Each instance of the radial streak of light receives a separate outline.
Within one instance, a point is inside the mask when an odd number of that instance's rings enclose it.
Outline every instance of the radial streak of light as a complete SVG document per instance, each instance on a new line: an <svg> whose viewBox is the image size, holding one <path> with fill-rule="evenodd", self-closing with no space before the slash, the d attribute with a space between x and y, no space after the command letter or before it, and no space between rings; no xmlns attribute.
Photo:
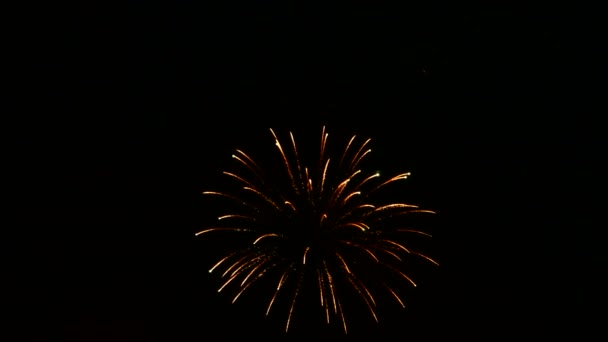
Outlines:
<svg viewBox="0 0 608 342"><path fill-rule="evenodd" d="M299 293L299 287L297 287L292 300L291 303L290 307L286 324L285 331L286 333L289 329L289 327L295 306L296 300Z"/></svg>
<svg viewBox="0 0 608 342"><path fill-rule="evenodd" d="M246 179L240 176L230 172L224 171L223 170L223 174L236 179L245 184L248 186L256 188L255 187L255 185Z"/></svg>
<svg viewBox="0 0 608 342"><path fill-rule="evenodd" d="M358 184L353 188L355 189L359 189L365 184L371 180L375 178L376 178L380 177L380 173L377 172L373 174L364 179Z"/></svg>
<svg viewBox="0 0 608 342"><path fill-rule="evenodd" d="M387 286L388 291L389 291L392 295L399 303L402 307L403 308L405 308L405 305L401 299L396 293L393 289Z"/></svg>
<svg viewBox="0 0 608 342"><path fill-rule="evenodd" d="M423 254L416 252L412 252L412 253L421 257L429 261L434 264L434 265L439 266L439 263L434 260L431 258Z"/></svg>
<svg viewBox="0 0 608 342"><path fill-rule="evenodd" d="M356 137L356 135L353 135L347 144L343 153L342 154L339 164L341 166L343 165L343 161L346 156L347 155L352 144Z"/></svg>
<svg viewBox="0 0 608 342"><path fill-rule="evenodd" d="M247 254L246 254L233 263L226 269L225 269L223 274L222 272L222 278L227 276L230 272L234 270L235 268L238 269L238 267L242 266L241 262L245 262L246 263L250 261L248 260L247 260L250 256Z"/></svg>
<svg viewBox="0 0 608 342"><path fill-rule="evenodd" d="M383 249L384 252L392 256L397 259L397 260L402 261L402 260L398 255L387 249Z"/></svg>
<svg viewBox="0 0 608 342"><path fill-rule="evenodd" d="M400 275L413 285L415 287L417 287L416 283L408 276L404 273L401 271L390 265L386 265L387 267L391 269L395 272Z"/></svg>
<svg viewBox="0 0 608 342"><path fill-rule="evenodd" d="M322 165L322 161L324 160L325 149L326 145L326 141L328 137L328 135L329 134L325 133L325 126L323 126L321 136L320 152L319 165Z"/></svg>
<svg viewBox="0 0 608 342"><path fill-rule="evenodd" d="M248 231L248 229L240 228L209 228L195 233L195 236L197 236L211 232L218 231Z"/></svg>
<svg viewBox="0 0 608 342"><path fill-rule="evenodd" d="M325 261L323 261L324 270L328 280L329 288L335 314L337 312L336 295L334 286L333 279L328 269Z"/></svg>
<svg viewBox="0 0 608 342"><path fill-rule="evenodd" d="M293 172L292 171L288 160L277 137L275 133L271 128L270 130L275 139L275 144L279 150L283 159L285 165L289 175L289 177L291 181L292 187L295 187L295 180L293 176Z"/></svg>
<svg viewBox="0 0 608 342"><path fill-rule="evenodd" d="M339 241L348 245L353 246L362 250L372 257L376 262L380 262L379 258L368 248L357 243L354 243L350 241L341 240Z"/></svg>
<svg viewBox="0 0 608 342"><path fill-rule="evenodd" d="M252 244L254 245L258 243L261 240L265 238L272 237L279 237L279 235L275 233L266 233L268 234L264 234L255 239L253 243Z"/></svg>
<svg viewBox="0 0 608 342"><path fill-rule="evenodd" d="M244 282L255 272L253 271L257 271L257 267L256 269L249 273L246 278L241 284L241 289L233 299L232 301L233 305L236 301L241 295L243 293L257 280L261 278L268 270L268 268L265 269L259 272L257 276L249 282L247 283ZM262 266L260 264L258 268Z"/></svg>
<svg viewBox="0 0 608 342"><path fill-rule="evenodd" d="M244 152L238 149L235 151L243 157L243 158L240 157L235 154L232 155L232 158L235 159L244 166L248 169L256 176L259 181L263 181L263 178L261 170L257 163L250 157Z"/></svg>
<svg viewBox="0 0 608 342"><path fill-rule="evenodd" d="M263 193L260 191L254 188L250 187L243 187L244 190L247 190L252 192L256 194L262 198L268 203L272 206L278 211L280 211L281 210L279 206L271 199Z"/></svg>
<svg viewBox="0 0 608 342"><path fill-rule="evenodd" d="M350 274L347 278L350 283L359 295L363 300L371 314L376 322L378 322L378 318L374 309L375 303L374 299L371 296L368 290L361 284L356 283L357 279L354 275ZM363 287L364 289L360 288Z"/></svg>
<svg viewBox="0 0 608 342"><path fill-rule="evenodd" d="M300 185L301 186L302 181L303 177L301 167L300 158L299 158L295 140L294 135L290 132L289 132L291 140L297 168L298 173L297 174L299 179ZM299 194L299 187L296 186L295 191L296 189L296 194Z"/></svg>
<svg viewBox="0 0 608 342"><path fill-rule="evenodd" d="M321 179L320 188L320 195L323 191L323 190L325 182L327 170L329 166L330 160L331 159L327 159L323 171Z"/></svg>
<svg viewBox="0 0 608 342"><path fill-rule="evenodd" d="M343 310L340 301L339 304L339 310L342 323L343 329L344 329L344 333L346 334L348 333L346 321L345 319Z"/></svg>
<svg viewBox="0 0 608 342"><path fill-rule="evenodd" d="M232 257L236 253L233 253L226 256L216 263L208 272L211 273L218 267L226 260Z"/></svg>
<svg viewBox="0 0 608 342"><path fill-rule="evenodd" d="M246 219L254 221L256 220L252 216L237 214L228 214L226 215L225 215L218 217L218 220L221 220L235 218ZM235 229L237 229L236 227Z"/></svg>
<svg viewBox="0 0 608 342"><path fill-rule="evenodd" d="M369 192L372 193L373 193L389 184L399 180L404 180L408 178L411 174L412 173L408 172L406 173L400 174L389 179L382 183L378 185Z"/></svg>
<svg viewBox="0 0 608 342"><path fill-rule="evenodd" d="M420 230L404 229L398 229L395 231L404 232L410 232L426 236L431 237L432 237L432 235L425 232L419 231Z"/></svg>
<svg viewBox="0 0 608 342"><path fill-rule="evenodd" d="M362 159L367 153L368 152L363 153L362 152L366 146L371 140L372 139L367 139L360 147L355 155L351 160L351 164L350 162L349 168L352 169L356 168ZM367 151L369 152L370 150Z"/></svg>
<svg viewBox="0 0 608 342"><path fill-rule="evenodd" d="M374 212L377 212L391 209L402 208L418 208L418 206L414 205L407 204L401 203L394 203L392 204L384 205L375 209L374 208Z"/></svg>
<svg viewBox="0 0 608 342"><path fill-rule="evenodd" d="M297 212L297 210L295 206L289 201L284 201L284 204L290 208L293 212Z"/></svg>
<svg viewBox="0 0 608 342"><path fill-rule="evenodd" d="M342 205L346 204L347 201L352 197L358 195L362 194L361 193L360 191L356 191L354 192L353 192L345 197L343 201L342 200Z"/></svg>
<svg viewBox="0 0 608 342"><path fill-rule="evenodd" d="M268 263L268 261L267 259L254 266L249 272L243 279L241 282L241 287L243 287L247 282L247 280L263 266L267 263Z"/></svg>
<svg viewBox="0 0 608 342"><path fill-rule="evenodd" d="M335 254L341 262L348 274L352 273L349 268L345 260L344 259L340 254L336 252Z"/></svg>
<svg viewBox="0 0 608 342"><path fill-rule="evenodd" d="M408 249L404 246L403 245L391 240L386 239L382 239L382 241L383 241L398 247L398 248L403 250L408 253L411 253L409 249Z"/></svg>
<svg viewBox="0 0 608 342"><path fill-rule="evenodd" d="M310 246L307 246L305 249L304 254L303 252L302 264L305 265L306 263L306 257L310 249Z"/></svg>
<svg viewBox="0 0 608 342"><path fill-rule="evenodd" d="M287 276L287 270L285 270L282 275L277 285L276 289L273 293L273 295L270 301L266 311L266 315L267 317L273 304L278 294L284 283Z"/></svg>
<svg viewBox="0 0 608 342"><path fill-rule="evenodd" d="M362 231L363 232L367 231L369 228L369 226L362 222L351 222L344 224L343 227L355 227Z"/></svg>

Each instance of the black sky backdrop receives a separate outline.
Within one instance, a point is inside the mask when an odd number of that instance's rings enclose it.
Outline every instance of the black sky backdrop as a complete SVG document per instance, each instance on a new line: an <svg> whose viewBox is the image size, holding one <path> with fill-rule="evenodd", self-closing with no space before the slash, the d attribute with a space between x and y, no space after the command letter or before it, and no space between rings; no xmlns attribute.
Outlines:
<svg viewBox="0 0 608 342"><path fill-rule="evenodd" d="M595 31L595 23L565 9L538 8L505 4L478 5L425 3L409 4L351 2L322 4L260 1L209 4L187 1L156 3L130 1L117 5L89 1L86 5L33 8L24 46L28 46L22 78L30 95L25 106L23 182L16 200L19 216L18 236L27 238L25 245L6 243L15 294L10 301L15 325L40 337L57 336L69 341L118 341L205 340L217 334L228 337L283 336L275 321L262 318L263 309L228 304L228 298L215 294L216 281L206 272L213 257L193 236L214 215L205 208L201 191L221 186L219 173L232 165L230 156L235 148L263 154L276 152L268 127L284 135L290 130L314 152L322 126L326 126L332 142L344 141L354 134L372 138L373 156L367 166L392 173L411 171L408 196L440 213L434 222L434 249L442 267L421 276L423 285L415 291L406 310L386 318L378 327L362 324L358 336L385 338L494 336L509 333L553 334L580 327L593 282L592 260L598 255L589 236L592 219L568 213L597 206L582 192L593 186L583 170L600 160L590 148L598 138L584 130L595 108L586 99L601 93L599 89L584 86L606 77L606 69L594 69L585 65L597 50L584 30ZM300 322L292 336L333 336L334 332Z"/></svg>

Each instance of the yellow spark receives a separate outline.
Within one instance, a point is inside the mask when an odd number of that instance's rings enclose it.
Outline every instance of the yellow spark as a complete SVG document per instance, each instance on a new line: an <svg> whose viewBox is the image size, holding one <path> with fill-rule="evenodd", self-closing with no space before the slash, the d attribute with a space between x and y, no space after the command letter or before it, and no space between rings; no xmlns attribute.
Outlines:
<svg viewBox="0 0 608 342"><path fill-rule="evenodd" d="M330 160L331 159L327 159L322 175L320 187L320 192L323 192L324 182L325 184L326 175L328 167Z"/></svg>
<svg viewBox="0 0 608 342"><path fill-rule="evenodd" d="M379 262L379 260L373 253L370 249L363 247L361 248L366 252L377 262Z"/></svg>
<svg viewBox="0 0 608 342"><path fill-rule="evenodd" d="M250 283L245 286L241 288L241 289L233 299L231 303L234 304L236 301L241 295L250 285L252 283Z"/></svg>
<svg viewBox="0 0 608 342"><path fill-rule="evenodd" d="M332 277L328 269L325 261L323 261L323 264L326 276L327 276L329 285L330 292L332 299L335 314L336 312L337 314L337 308L335 291Z"/></svg>
<svg viewBox="0 0 608 342"><path fill-rule="evenodd" d="M369 204L363 204L359 205L352 210L367 208L369 209L373 209L377 208L373 205Z"/></svg>
<svg viewBox="0 0 608 342"><path fill-rule="evenodd" d="M248 185L253 187L254 186L251 182L247 180L242 177L230 172L225 171L221 172L226 175L234 178Z"/></svg>
<svg viewBox="0 0 608 342"><path fill-rule="evenodd" d="M404 273L400 271L398 273L402 275L405 278L415 287L417 287L416 283L414 283L412 279L411 279Z"/></svg>
<svg viewBox="0 0 608 342"><path fill-rule="evenodd" d="M242 200L235 196L227 194L227 193L212 191L205 191L201 193L204 195L213 195L218 196L225 197L232 200L240 203L244 205L246 205L246 203L242 201Z"/></svg>
<svg viewBox="0 0 608 342"><path fill-rule="evenodd" d="M267 233L262 235L255 240L254 240L253 244L255 245L256 244L261 240L265 238L272 237L279 237L279 235L275 233Z"/></svg>
<svg viewBox="0 0 608 342"><path fill-rule="evenodd" d="M288 206L293 212L297 212L297 210L293 204L289 201L285 201L284 204Z"/></svg>
<svg viewBox="0 0 608 342"><path fill-rule="evenodd" d="M239 150L236 151L240 153L251 163L247 162L240 157L234 154L233 153L232 158L237 160L237 161L248 169L260 179L262 178L259 172L256 168L258 168L257 164L243 152Z"/></svg>
<svg viewBox="0 0 608 342"><path fill-rule="evenodd" d="M230 283L236 278L238 274L237 275L233 275L219 288L217 292L219 293L220 292Z"/></svg>
<svg viewBox="0 0 608 342"><path fill-rule="evenodd" d="M255 161L244 152L242 150L236 149L237 153L239 153L248 160L250 164L256 167L259 167Z"/></svg>
<svg viewBox="0 0 608 342"><path fill-rule="evenodd" d="M383 249L383 251L391 255L400 261L402 261L402 259L397 255L391 251L386 249Z"/></svg>
<svg viewBox="0 0 608 342"><path fill-rule="evenodd" d="M235 262L225 270L221 277L225 277L231 270L238 266L241 262L250 257L249 255L245 255Z"/></svg>
<svg viewBox="0 0 608 342"><path fill-rule="evenodd" d="M209 228L211 229L206 229L195 233L195 236L197 236L211 232L216 231L247 231L247 229L239 228Z"/></svg>
<svg viewBox="0 0 608 342"><path fill-rule="evenodd" d="M406 232L410 232L419 234L424 235L430 237L432 237L432 235L425 232L419 231L420 230L404 229L397 229L397 231Z"/></svg>
<svg viewBox="0 0 608 342"><path fill-rule="evenodd" d="M355 164L356 166L367 154L371 153L371 151L373 150L369 149L367 150L362 154L359 157Z"/></svg>
<svg viewBox="0 0 608 342"><path fill-rule="evenodd" d="M226 256L216 263L208 272L211 273L221 264L226 260L228 259L236 253L229 254L231 255Z"/></svg>
<svg viewBox="0 0 608 342"><path fill-rule="evenodd" d="M351 277L347 277L347 278L351 284L364 301L370 312L374 318L376 322L378 322L378 318L377 317L375 311L373 307L374 306L376 305L374 299L371 295L369 291L363 284L359 282L359 284L355 283L356 278L353 276L349 276ZM363 290L361 288L362 286Z"/></svg>
<svg viewBox="0 0 608 342"><path fill-rule="evenodd" d="M366 145L371 141L371 139L367 139L361 146L351 161L349 167L352 169L356 167L364 156L370 152L372 151L368 149L365 153L361 154Z"/></svg>
<svg viewBox="0 0 608 342"><path fill-rule="evenodd" d="M301 181L303 177L301 169L300 160L297 150L295 139L292 133L290 132L289 132L292 144L295 157L296 165L297 167L299 180ZM296 193L299 194L299 191L298 187L295 187Z"/></svg>
<svg viewBox="0 0 608 342"><path fill-rule="evenodd" d="M400 244L394 241L386 239L381 240L384 241L396 246L401 249L407 252L407 253L411 253L410 252L407 248Z"/></svg>
<svg viewBox="0 0 608 342"><path fill-rule="evenodd" d="M245 264L239 265L239 263L245 258L242 258L231 266L229 268L222 276L222 277L226 275L232 269L236 266L237 266L232 273L230 277L218 290L218 292L220 292L229 284L235 279L250 265L256 263L257 260L263 257L264 256L260 256L253 258L244 263ZM256 266L254 266L255 270Z"/></svg>
<svg viewBox="0 0 608 342"><path fill-rule="evenodd" d="M376 178L380 176L380 173L377 172L377 173L371 175L366 178L360 182L356 188L358 189L362 186L369 181L374 178Z"/></svg>
<svg viewBox="0 0 608 342"><path fill-rule="evenodd" d="M349 268L342 256L338 253L337 252L335 253L338 258L341 262L346 270L348 274L352 273Z"/></svg>
<svg viewBox="0 0 608 342"><path fill-rule="evenodd" d="M318 284L319 284L320 302L321 307L325 306L324 305L323 292L323 285L320 272L317 268Z"/></svg>
<svg viewBox="0 0 608 342"><path fill-rule="evenodd" d="M355 227L364 232L368 230L369 230L370 227L366 224L362 222L351 222L344 224L344 227L348 227L350 226Z"/></svg>
<svg viewBox="0 0 608 342"><path fill-rule="evenodd" d="M272 205L275 209L280 210L279 206L271 199L263 193L260 191L254 188L250 187L243 187L244 190L247 190L253 192L261 197L268 203Z"/></svg>
<svg viewBox="0 0 608 342"><path fill-rule="evenodd" d="M344 204L352 197L358 195L362 194L361 193L360 191L355 191L357 192L354 192L345 197L344 201L343 199L343 204Z"/></svg>
<svg viewBox="0 0 608 342"><path fill-rule="evenodd" d="M389 291L400 304L403 307L401 308L405 308L405 305L398 295L396 294L394 290L389 287L386 288L389 290Z"/></svg>
<svg viewBox="0 0 608 342"><path fill-rule="evenodd" d="M270 129L271 132L275 139L275 144L278 148L280 152L287 170L292 184L295 188L295 182L291 168L288 160L276 135L272 129Z"/></svg>
<svg viewBox="0 0 608 342"><path fill-rule="evenodd" d="M349 180L351 180L360 173L361 173L361 170L358 170L354 172L348 177L347 176L347 180L351 181Z"/></svg>
<svg viewBox="0 0 608 342"><path fill-rule="evenodd" d="M401 271L390 265L387 265L387 266L400 275L410 282L414 287L417 287L416 283L409 277L404 273Z"/></svg>
<svg viewBox="0 0 608 342"><path fill-rule="evenodd" d="M377 186L372 190L369 193L374 192L383 187L389 184L398 180L406 179L412 174L409 172L401 174L393 177Z"/></svg>
<svg viewBox="0 0 608 342"><path fill-rule="evenodd" d="M342 155L342 157L340 161L340 165L342 165L344 157L345 157L352 143L356 137L356 135L353 135L349 141Z"/></svg>
<svg viewBox="0 0 608 342"><path fill-rule="evenodd" d="M408 211L408 213L427 213L436 214L436 212L431 210L410 210L412 211Z"/></svg>
<svg viewBox="0 0 608 342"><path fill-rule="evenodd" d="M250 276L254 274L258 269L264 265L264 262L261 263L253 267L251 271L245 276L240 285L243 286L245 285ZM235 299L236 301L236 298Z"/></svg>
<svg viewBox="0 0 608 342"><path fill-rule="evenodd" d="M343 325L344 333L346 334L348 333L347 328L347 327L343 311L342 307L340 302L338 302L339 306L339 310L341 318L342 323Z"/></svg>
<svg viewBox="0 0 608 342"><path fill-rule="evenodd" d="M273 294L266 311L266 316L268 316L270 310L277 296L279 291L283 285L284 282L287 275L287 271L288 270L284 271L277 285L277 287Z"/></svg>
<svg viewBox="0 0 608 342"><path fill-rule="evenodd" d="M342 193L344 189L349 182L351 180L347 179L346 179L338 185L331 198L331 200L337 200Z"/></svg>
<svg viewBox="0 0 608 342"><path fill-rule="evenodd" d="M325 133L325 126L323 126L321 136L320 154L320 158L319 160L321 165L323 160L326 144L326 142L328 135L329 134Z"/></svg>
<svg viewBox="0 0 608 342"><path fill-rule="evenodd" d="M393 203L395 204L390 204L379 207L378 206L375 210L374 208L374 212L384 211L385 210L399 208L418 208L418 206L414 205L407 204L401 203Z"/></svg>
<svg viewBox="0 0 608 342"><path fill-rule="evenodd" d="M345 243L345 244L356 247L361 249L365 252L369 254L376 262L379 262L379 260L373 253L370 249L366 247L359 244L344 240L339 240L339 242Z"/></svg>
<svg viewBox="0 0 608 342"><path fill-rule="evenodd" d="M237 275L243 272L247 269L253 265L257 264L257 263L259 259L268 258L268 256L264 254L262 254L247 260L241 265L232 271L231 275ZM244 260L242 258L239 262Z"/></svg>
<svg viewBox="0 0 608 342"><path fill-rule="evenodd" d="M222 220L230 218L237 218L248 219L252 219L252 220L254 219L250 216L235 214L227 214L229 215L225 215L218 217L218 220Z"/></svg>
<svg viewBox="0 0 608 342"><path fill-rule="evenodd" d="M417 252L413 252L413 254L417 255L429 261L437 266L439 266L439 264L434 260L427 256Z"/></svg>
<svg viewBox="0 0 608 342"><path fill-rule="evenodd" d="M259 272L257 276L245 285L243 287L243 285L249 276L250 276L263 264L260 264L253 270L248 274L246 278L241 284L242 288L241 289L233 299L232 302L233 305L236 301L241 295L243 293L251 286L254 282L262 277L268 270L268 268Z"/></svg>
<svg viewBox="0 0 608 342"><path fill-rule="evenodd" d="M296 289L296 291L292 300L291 305L288 316L286 324L285 332L287 332L288 331L291 319L295 305L296 299L299 292L299 289Z"/></svg>
<svg viewBox="0 0 608 342"><path fill-rule="evenodd" d="M311 246L307 246L305 250L303 255L303 259L302 261L303 265L306 264L306 258L308 251L309 253L310 247Z"/></svg>

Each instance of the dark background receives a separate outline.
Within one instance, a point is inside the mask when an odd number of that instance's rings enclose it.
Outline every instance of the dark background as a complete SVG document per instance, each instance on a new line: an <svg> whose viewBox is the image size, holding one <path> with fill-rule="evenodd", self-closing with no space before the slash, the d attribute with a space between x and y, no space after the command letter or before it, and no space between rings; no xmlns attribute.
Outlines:
<svg viewBox="0 0 608 342"><path fill-rule="evenodd" d="M600 162L598 129L593 129L594 97L602 93L607 68L594 63L601 49L593 34L599 30L592 11L497 4L490 5L421 3L396 6L396 2L292 3L288 1L210 4L187 1L158 3L127 1L118 6L88 1L86 5L31 7L21 28L24 67L18 70L26 93L17 144L18 152L17 239L7 238L5 251L13 293L8 300L14 326L41 339L54 336L70 341L158 341L203 340L212 336L233 337L284 336L273 319L263 319L261 309L228 304L228 298L215 294L215 281L207 273L212 257L193 236L210 217L200 192L218 185L219 172L230 167L233 149L275 153L268 127L284 135L290 130L314 151L323 124L335 143L356 134L372 138L373 158L368 166L393 172L412 171L410 196L440 213L434 227L435 254L442 264L437 272L430 272L404 312L393 314L376 327L363 324L356 336L387 337L457 338L536 333L542 336L588 327L581 324L594 297L589 294L595 284L599 252L591 235L596 222L580 212L592 212L600 207L586 192L596 186L590 180ZM333 336L334 331L300 323L291 336Z"/></svg>

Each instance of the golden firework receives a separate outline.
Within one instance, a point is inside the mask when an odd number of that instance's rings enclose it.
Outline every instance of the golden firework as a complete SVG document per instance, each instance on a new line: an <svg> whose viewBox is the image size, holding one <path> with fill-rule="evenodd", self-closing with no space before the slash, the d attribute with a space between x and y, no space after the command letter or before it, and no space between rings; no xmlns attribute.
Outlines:
<svg viewBox="0 0 608 342"><path fill-rule="evenodd" d="M329 157L327 151L328 135L323 127L321 134L319 157L310 168L300 157L294 135L289 133L290 143L284 147L274 131L270 129L280 158L281 172L269 176L261 164L240 149L233 156L238 166L234 172L222 172L239 186L233 191L206 191L202 194L223 198L230 203L218 218L218 225L197 232L196 236L224 238L221 243L230 246L235 233L241 237L232 250L211 267L210 272L219 272L221 280L218 292L231 288L233 303L257 283L264 282L273 288L265 311L268 316L280 297L284 299L284 308L276 308L285 313L285 332L289 329L301 293L314 289L322 315L327 323L338 322L346 334L348 330L346 306L350 298L357 298L377 323L379 302L375 297L385 295L401 306L405 307L402 291L405 285L417 286L404 267L416 260L438 265L432 258L418 251L410 238L414 235L430 237L429 233L409 227L402 218L418 214L433 214L434 212L409 203L387 201L381 194L382 189L394 183L408 178L410 173L403 173L379 182L379 172L365 176L360 164L370 152L368 139L357 145L357 137L353 136L335 160Z"/></svg>

